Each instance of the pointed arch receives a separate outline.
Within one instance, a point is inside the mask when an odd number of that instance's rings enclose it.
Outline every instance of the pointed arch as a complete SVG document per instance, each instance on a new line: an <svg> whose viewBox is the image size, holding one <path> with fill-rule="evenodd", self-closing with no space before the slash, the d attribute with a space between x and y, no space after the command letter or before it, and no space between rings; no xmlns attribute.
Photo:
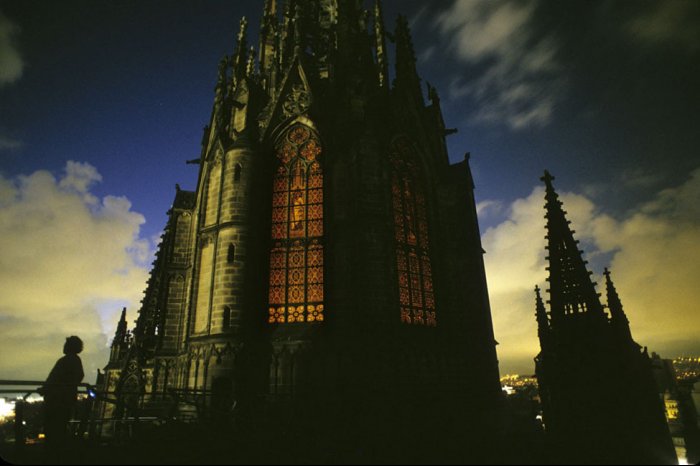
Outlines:
<svg viewBox="0 0 700 466"><path fill-rule="evenodd" d="M415 149L407 137L401 136L393 141L390 148L393 211L400 314L402 323L437 326L435 299L434 295L426 203L425 185L419 166L419 159Z"/></svg>
<svg viewBox="0 0 700 466"><path fill-rule="evenodd" d="M280 133L275 146L276 168L273 180L272 225L272 246L270 255L269 306L268 322L273 323L311 322L323 321L324 300L323 293L323 174L321 161L322 147L320 139L315 131L306 124L296 122Z"/></svg>

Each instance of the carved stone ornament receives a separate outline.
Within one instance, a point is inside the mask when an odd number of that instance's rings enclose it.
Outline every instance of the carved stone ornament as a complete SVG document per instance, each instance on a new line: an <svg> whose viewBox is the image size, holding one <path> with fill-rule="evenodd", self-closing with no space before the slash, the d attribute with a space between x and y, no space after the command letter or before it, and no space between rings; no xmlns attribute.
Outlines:
<svg viewBox="0 0 700 466"><path fill-rule="evenodd" d="M201 235L200 240L200 245L201 247L205 247L210 244L214 242L214 235L210 233L206 233Z"/></svg>
<svg viewBox="0 0 700 466"><path fill-rule="evenodd" d="M297 84L292 87L291 92L286 97L282 107L284 117L287 118L303 114L310 108L311 102L311 96L302 84Z"/></svg>

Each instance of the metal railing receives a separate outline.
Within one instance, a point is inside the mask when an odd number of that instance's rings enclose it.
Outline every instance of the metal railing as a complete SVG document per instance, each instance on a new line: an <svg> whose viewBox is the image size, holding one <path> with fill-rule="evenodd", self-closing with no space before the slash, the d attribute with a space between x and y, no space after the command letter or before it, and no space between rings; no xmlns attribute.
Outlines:
<svg viewBox="0 0 700 466"><path fill-rule="evenodd" d="M15 415L14 420L14 433L15 447L20 448L26 444L25 419L25 413L29 396L36 393L41 395L44 389L50 387L76 387L78 393L86 394L87 406L83 411L83 415L81 419L77 421L79 423L80 435L84 436L86 430L89 423L89 418L92 411L92 403L98 397L98 393L93 385L87 383L71 384L47 383L42 381L20 380L0 380L0 387L19 387L14 389L8 388L0 388L0 394L12 394L19 395L15 401L14 411ZM111 401L106 399L102 398L103 401Z"/></svg>
<svg viewBox="0 0 700 466"><path fill-rule="evenodd" d="M135 437L143 426L160 426L174 420L187 423L209 418L213 415L212 410L232 418L237 415L237 401L228 398L216 401L212 390L192 389L169 389L159 394L148 394L145 401L142 393L136 411L120 411L120 417L102 417L96 403L102 402L120 406L124 410L124 404L118 400L115 392L98 391L94 385L88 383L70 384L52 384L41 381L27 380L0 380L0 395L16 395L15 405L14 432L15 447L20 449L27 444L27 434L33 426L25 424L28 399L32 394L42 394L43 389L50 387L77 387L77 394L85 396L79 405L79 412L68 423L67 427L72 437L94 443L103 443L121 444ZM162 413L155 416L153 411L149 405L161 405Z"/></svg>

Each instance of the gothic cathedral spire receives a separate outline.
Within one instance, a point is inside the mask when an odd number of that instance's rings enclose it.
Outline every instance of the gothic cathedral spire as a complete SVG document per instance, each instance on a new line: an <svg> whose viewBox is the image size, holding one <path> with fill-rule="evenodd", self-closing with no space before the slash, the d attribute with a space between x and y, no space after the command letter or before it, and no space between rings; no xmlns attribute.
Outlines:
<svg viewBox="0 0 700 466"><path fill-rule="evenodd" d="M544 175L541 179L546 185L545 204L547 224L547 244L549 267L549 285L552 326L556 326L567 316L585 314L595 319L606 319L598 294L595 289L595 283L591 281L589 272L586 267L587 261L583 260L582 251L578 249L578 242L573 235L575 231L570 229L570 221L566 219L566 213L562 208L562 203L552 184L553 177L546 169Z"/></svg>

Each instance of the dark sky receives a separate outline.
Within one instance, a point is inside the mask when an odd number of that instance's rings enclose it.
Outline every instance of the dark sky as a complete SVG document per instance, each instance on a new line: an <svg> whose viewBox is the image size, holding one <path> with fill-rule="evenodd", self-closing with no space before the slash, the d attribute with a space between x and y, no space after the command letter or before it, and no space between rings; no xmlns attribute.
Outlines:
<svg viewBox="0 0 700 466"><path fill-rule="evenodd" d="M452 162L460 161L469 150L475 177L501 367L526 373L536 352L532 287L544 284L542 197L536 188L545 167L556 176L555 185L562 193L596 277L610 264L638 341L665 354L699 351L700 317L692 304L700 275L698 255L700 172L700 85L700 1L444 1L384 0L385 21L392 30L398 13L406 14L412 26L420 75L439 90L447 125L460 130L448 140ZM86 245L106 239L99 229L106 224L123 236L113 242L129 255L111 269L121 278L113 291L105 290L98 296L74 295L65 301L99 309L103 325L110 329L116 316L119 289L129 288L127 303L134 307L156 238L162 231L177 182L185 189L196 189L196 166L183 163L199 156L202 129L208 121L219 59L234 50L239 18L245 14L251 22L249 38L255 41L263 1L23 1L0 2L0 202L4 250L18 250L15 261L30 257L41 270L64 233L73 242L77 225L92 225L80 229L80 242L89 255L112 254ZM52 190L82 200L83 217L67 215L67 207L41 201ZM16 319L24 301L0 297L0 319ZM61 279L88 283L89 265L79 264L74 275ZM12 276L39 280L29 264ZM680 322L659 337L659 320ZM36 233L53 225L55 235Z"/></svg>

